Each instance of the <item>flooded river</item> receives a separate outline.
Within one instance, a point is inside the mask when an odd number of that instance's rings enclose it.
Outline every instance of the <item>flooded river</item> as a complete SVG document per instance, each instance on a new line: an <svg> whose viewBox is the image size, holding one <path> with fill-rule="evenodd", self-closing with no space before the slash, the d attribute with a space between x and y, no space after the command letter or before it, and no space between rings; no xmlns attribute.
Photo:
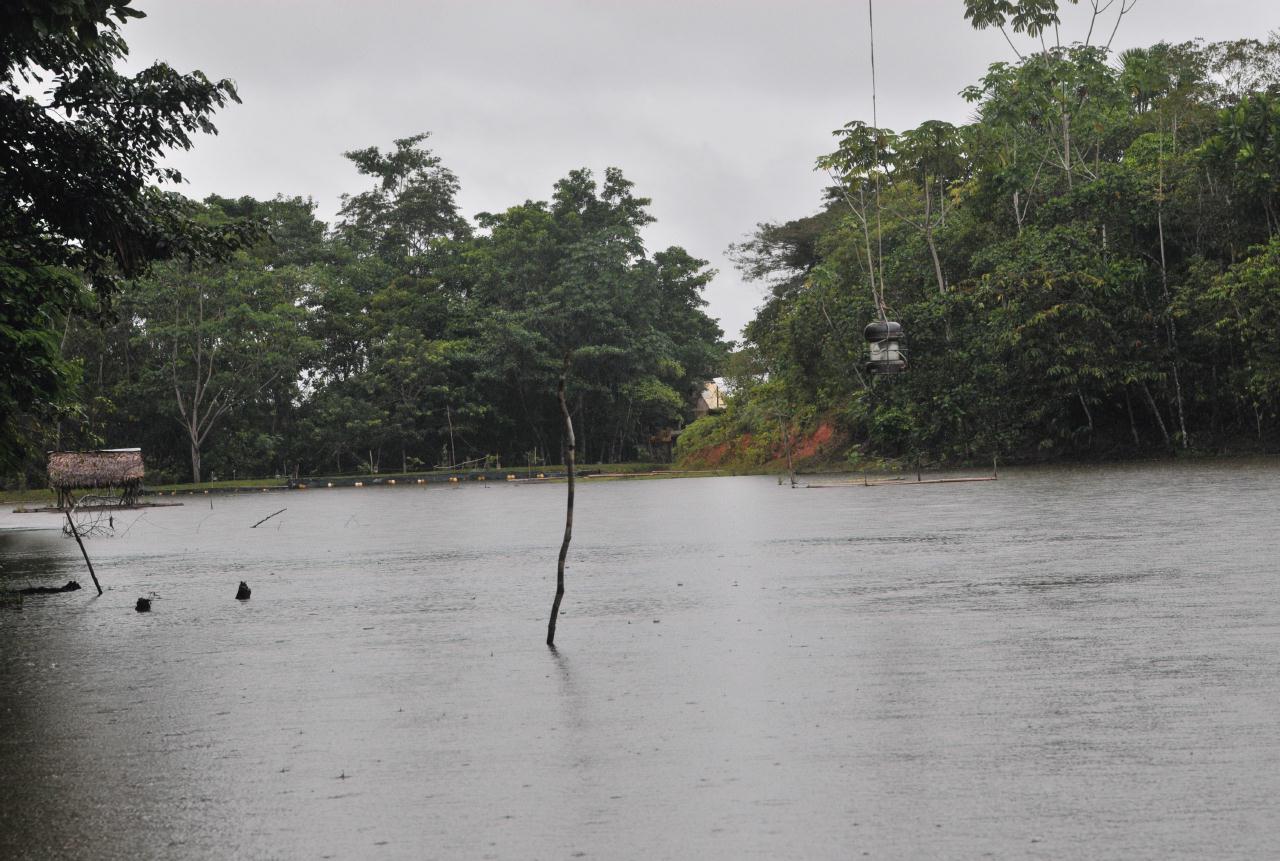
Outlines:
<svg viewBox="0 0 1280 861"><path fill-rule="evenodd" d="M1252 858L1272 857L1280 835L1280 463L1262 461L1012 472L991 483L791 490L757 477L582 484L557 654L543 646L563 514L564 485L416 486L187 498L184 506L122 513L114 535L86 541L106 593L97 598L76 549L51 516L0 514L0 532L0 587L83 583L85 591L0 603L0 856L7 858ZM153 613L134 613L136 598L154 593ZM233 599L242 578L254 589L248 603Z"/></svg>

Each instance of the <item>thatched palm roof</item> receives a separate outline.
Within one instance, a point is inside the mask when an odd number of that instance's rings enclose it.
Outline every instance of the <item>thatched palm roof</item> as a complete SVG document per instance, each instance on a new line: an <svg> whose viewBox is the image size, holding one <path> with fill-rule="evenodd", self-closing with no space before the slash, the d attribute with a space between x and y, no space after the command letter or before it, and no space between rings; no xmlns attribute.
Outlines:
<svg viewBox="0 0 1280 861"><path fill-rule="evenodd" d="M140 483L144 475L143 459L140 449L123 449L83 452L53 452L49 454L48 474L51 487L61 489L86 489L124 486Z"/></svg>

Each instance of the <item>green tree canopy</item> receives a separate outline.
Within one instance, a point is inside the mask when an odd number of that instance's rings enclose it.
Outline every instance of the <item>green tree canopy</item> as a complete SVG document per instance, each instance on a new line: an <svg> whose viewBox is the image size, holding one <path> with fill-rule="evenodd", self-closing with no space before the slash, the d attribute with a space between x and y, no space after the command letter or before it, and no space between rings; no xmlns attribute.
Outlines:
<svg viewBox="0 0 1280 861"><path fill-rule="evenodd" d="M121 280L141 276L153 260L202 253L240 244L247 234L242 225L199 226L177 199L156 189L155 183L182 179L176 171L159 163L166 150L189 148L196 132L213 133L212 112L238 96L230 81L211 81L198 71L183 75L162 62L129 76L114 68L128 53L119 26L142 15L125 0L69 0L55 4L11 3L0 9L0 196L0 436L0 463L12 466L20 456L25 417L32 413L45 418L71 405L68 391L76 370L60 356L65 316L98 307L105 307L118 292Z"/></svg>

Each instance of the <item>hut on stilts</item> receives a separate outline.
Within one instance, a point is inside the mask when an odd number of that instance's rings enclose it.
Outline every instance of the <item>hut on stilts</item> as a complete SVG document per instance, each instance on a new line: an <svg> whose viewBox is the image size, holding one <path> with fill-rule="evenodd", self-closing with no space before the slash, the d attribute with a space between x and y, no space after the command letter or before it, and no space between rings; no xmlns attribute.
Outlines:
<svg viewBox="0 0 1280 861"><path fill-rule="evenodd" d="M127 448L79 452L50 452L48 463L48 475L50 486L57 492L57 508L68 511L75 503L75 491L102 490L106 496L116 493L115 504L122 506L135 505L144 475L144 467L141 448Z"/></svg>

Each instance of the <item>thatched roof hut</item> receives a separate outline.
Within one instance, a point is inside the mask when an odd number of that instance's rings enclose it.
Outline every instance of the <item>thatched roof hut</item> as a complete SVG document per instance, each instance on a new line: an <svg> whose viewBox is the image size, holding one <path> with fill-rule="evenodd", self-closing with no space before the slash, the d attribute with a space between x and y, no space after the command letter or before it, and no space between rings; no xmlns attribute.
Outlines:
<svg viewBox="0 0 1280 861"><path fill-rule="evenodd" d="M131 500L140 486L144 476L144 467L141 450L137 448L79 452L50 452L48 464L48 476L51 487L58 491L59 506L63 507L70 491L79 490L115 488L122 490L125 498Z"/></svg>

